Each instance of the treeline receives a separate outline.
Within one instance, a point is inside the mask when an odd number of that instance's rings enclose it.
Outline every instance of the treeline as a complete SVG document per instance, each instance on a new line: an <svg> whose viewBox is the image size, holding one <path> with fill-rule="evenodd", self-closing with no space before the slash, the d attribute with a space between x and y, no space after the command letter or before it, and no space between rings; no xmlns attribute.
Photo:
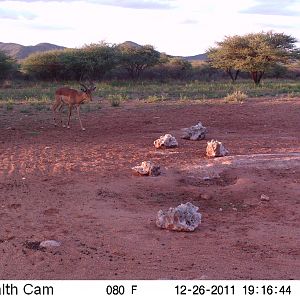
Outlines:
<svg viewBox="0 0 300 300"><path fill-rule="evenodd" d="M149 45L142 46L126 44L116 45L110 45L102 42L98 44L91 44L79 49L69 49L35 53L20 63L19 68L19 75L29 79L46 80L78 80L87 79L97 80L117 78L117 79L158 78L166 77L175 78L184 78L187 72L192 69L191 63L181 58L175 58L159 52L155 50L153 46ZM2 68L0 63L0 73L2 70L2 78L9 76L13 76L13 73L16 69L16 63L11 58L7 57L2 52L3 56L2 60L8 67Z"/></svg>
<svg viewBox="0 0 300 300"><path fill-rule="evenodd" d="M288 35L269 32L239 36L227 37L215 47L207 50L208 61L192 63L182 58L172 57L157 51L150 45L141 46L136 44L129 44L111 45L106 43L92 44L79 49L66 49L32 54L19 65L9 57L0 52L0 80L12 76L20 76L27 79L44 80L79 80L139 79L137 78L164 80L169 79L216 80L223 78L227 73L233 82L239 77L244 78L251 76L255 83L259 84L263 76L280 78L285 77L293 78L299 76L297 59L299 58L299 49L295 47L296 39ZM292 62L296 66L293 71L286 66Z"/></svg>

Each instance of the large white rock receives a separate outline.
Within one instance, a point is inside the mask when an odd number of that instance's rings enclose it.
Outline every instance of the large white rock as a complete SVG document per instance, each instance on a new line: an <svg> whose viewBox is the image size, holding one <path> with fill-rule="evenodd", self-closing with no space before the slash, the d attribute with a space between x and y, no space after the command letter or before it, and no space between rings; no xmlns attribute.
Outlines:
<svg viewBox="0 0 300 300"><path fill-rule="evenodd" d="M158 139L154 141L154 144L155 148L159 149L160 148L173 148L178 146L178 143L175 137L174 137L170 134L164 134L166 135L162 136Z"/></svg>
<svg viewBox="0 0 300 300"><path fill-rule="evenodd" d="M222 143L216 140L212 140L208 142L207 141L206 155L211 158L214 157L220 157L225 156L229 154L229 152L224 146Z"/></svg>
<svg viewBox="0 0 300 300"><path fill-rule="evenodd" d="M200 140L204 139L207 132L207 131L206 127L203 126L201 122L200 122L196 125L192 126L189 128L184 128L182 129L183 133L182 137L183 139L187 139L195 141L196 140Z"/></svg>
<svg viewBox="0 0 300 300"><path fill-rule="evenodd" d="M201 213L197 212L199 208L195 206L189 202L185 204L181 204L175 208L169 208L169 210L165 212L161 210L158 212L156 220L156 225L161 228L177 231L194 231L198 226L201 222Z"/></svg>
<svg viewBox="0 0 300 300"><path fill-rule="evenodd" d="M141 175L149 176L156 176L160 175L161 171L160 172L160 167L159 165L155 165L150 161L143 161L140 166L133 167L132 170Z"/></svg>

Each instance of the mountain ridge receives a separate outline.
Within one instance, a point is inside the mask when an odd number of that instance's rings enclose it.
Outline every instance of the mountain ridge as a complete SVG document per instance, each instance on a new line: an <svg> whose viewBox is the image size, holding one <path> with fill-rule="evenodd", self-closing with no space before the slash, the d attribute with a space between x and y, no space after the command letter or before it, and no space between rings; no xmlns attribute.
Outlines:
<svg viewBox="0 0 300 300"><path fill-rule="evenodd" d="M22 60L28 57L30 54L38 52L42 52L54 50L62 50L66 48L67 47L59 46L54 44L48 43L40 43L36 45L25 46L20 44L14 43L4 43L0 42L0 50L4 51L6 54L17 60Z"/></svg>
<svg viewBox="0 0 300 300"><path fill-rule="evenodd" d="M44 43L40 43L36 45L25 46L20 44L14 43L6 43L0 42L0 51L4 51L6 54L19 61L24 59L28 57L32 53L49 51L56 50L62 50L68 48L66 47L57 45L45 42ZM172 57L178 57L186 60L191 62L196 61L203 61L207 60L207 58L206 54L197 54L199 55L189 56L175 56L169 55ZM124 42L119 45L124 45L136 48L143 47L137 43L130 41L126 41Z"/></svg>

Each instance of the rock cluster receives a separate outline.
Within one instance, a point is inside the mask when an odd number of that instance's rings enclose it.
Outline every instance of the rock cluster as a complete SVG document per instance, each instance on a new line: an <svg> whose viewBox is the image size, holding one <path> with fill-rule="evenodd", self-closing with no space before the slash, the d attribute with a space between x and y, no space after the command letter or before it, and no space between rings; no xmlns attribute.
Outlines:
<svg viewBox="0 0 300 300"><path fill-rule="evenodd" d="M216 140L212 140L208 142L207 143L206 154L209 158L216 157L220 157L228 155L229 151L226 149L222 143Z"/></svg>
<svg viewBox="0 0 300 300"><path fill-rule="evenodd" d="M161 228L177 231L194 231L198 226L201 222L201 213L197 212L199 208L195 206L189 202L185 203L187 204L182 204L174 208L169 208L169 210L165 212L161 210L158 212L156 220L156 225Z"/></svg>
<svg viewBox="0 0 300 300"><path fill-rule="evenodd" d="M204 139L207 132L207 131L206 127L203 126L201 122L200 122L196 125L192 126L188 128L184 128L182 129L183 133L182 138L185 139L194 140L192 141L200 140Z"/></svg>
<svg viewBox="0 0 300 300"><path fill-rule="evenodd" d="M175 137L174 137L170 134L164 134L166 135L162 136L158 139L154 141L154 144L155 148L159 149L160 148L173 148L178 146L178 143Z"/></svg>
<svg viewBox="0 0 300 300"><path fill-rule="evenodd" d="M161 171L160 172L160 167L159 165L155 165L150 161L143 161L140 166L133 167L132 170L136 172L137 174L147 176L156 176L160 175Z"/></svg>

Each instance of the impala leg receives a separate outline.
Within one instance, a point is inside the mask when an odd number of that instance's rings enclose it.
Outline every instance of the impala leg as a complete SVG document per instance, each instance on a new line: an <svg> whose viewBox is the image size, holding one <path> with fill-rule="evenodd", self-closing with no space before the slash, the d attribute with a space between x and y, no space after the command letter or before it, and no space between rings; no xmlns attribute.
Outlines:
<svg viewBox="0 0 300 300"><path fill-rule="evenodd" d="M66 127L63 123L62 113L63 115L62 109L64 105L63 103L60 103L58 110L60 114L60 118L61 124L62 127Z"/></svg>
<svg viewBox="0 0 300 300"><path fill-rule="evenodd" d="M56 102L54 103L52 107L53 117L54 125L57 126L56 119L56 111L60 104L60 103L56 97Z"/></svg>
<svg viewBox="0 0 300 300"><path fill-rule="evenodd" d="M79 105L75 108L77 108L77 112L80 124L82 130L86 130L85 129L82 124L82 122L80 116L80 105Z"/></svg>
<svg viewBox="0 0 300 300"><path fill-rule="evenodd" d="M73 106L69 105L69 110L68 119L67 128L70 129L69 123L70 125L70 119L72 111L72 107Z"/></svg>

